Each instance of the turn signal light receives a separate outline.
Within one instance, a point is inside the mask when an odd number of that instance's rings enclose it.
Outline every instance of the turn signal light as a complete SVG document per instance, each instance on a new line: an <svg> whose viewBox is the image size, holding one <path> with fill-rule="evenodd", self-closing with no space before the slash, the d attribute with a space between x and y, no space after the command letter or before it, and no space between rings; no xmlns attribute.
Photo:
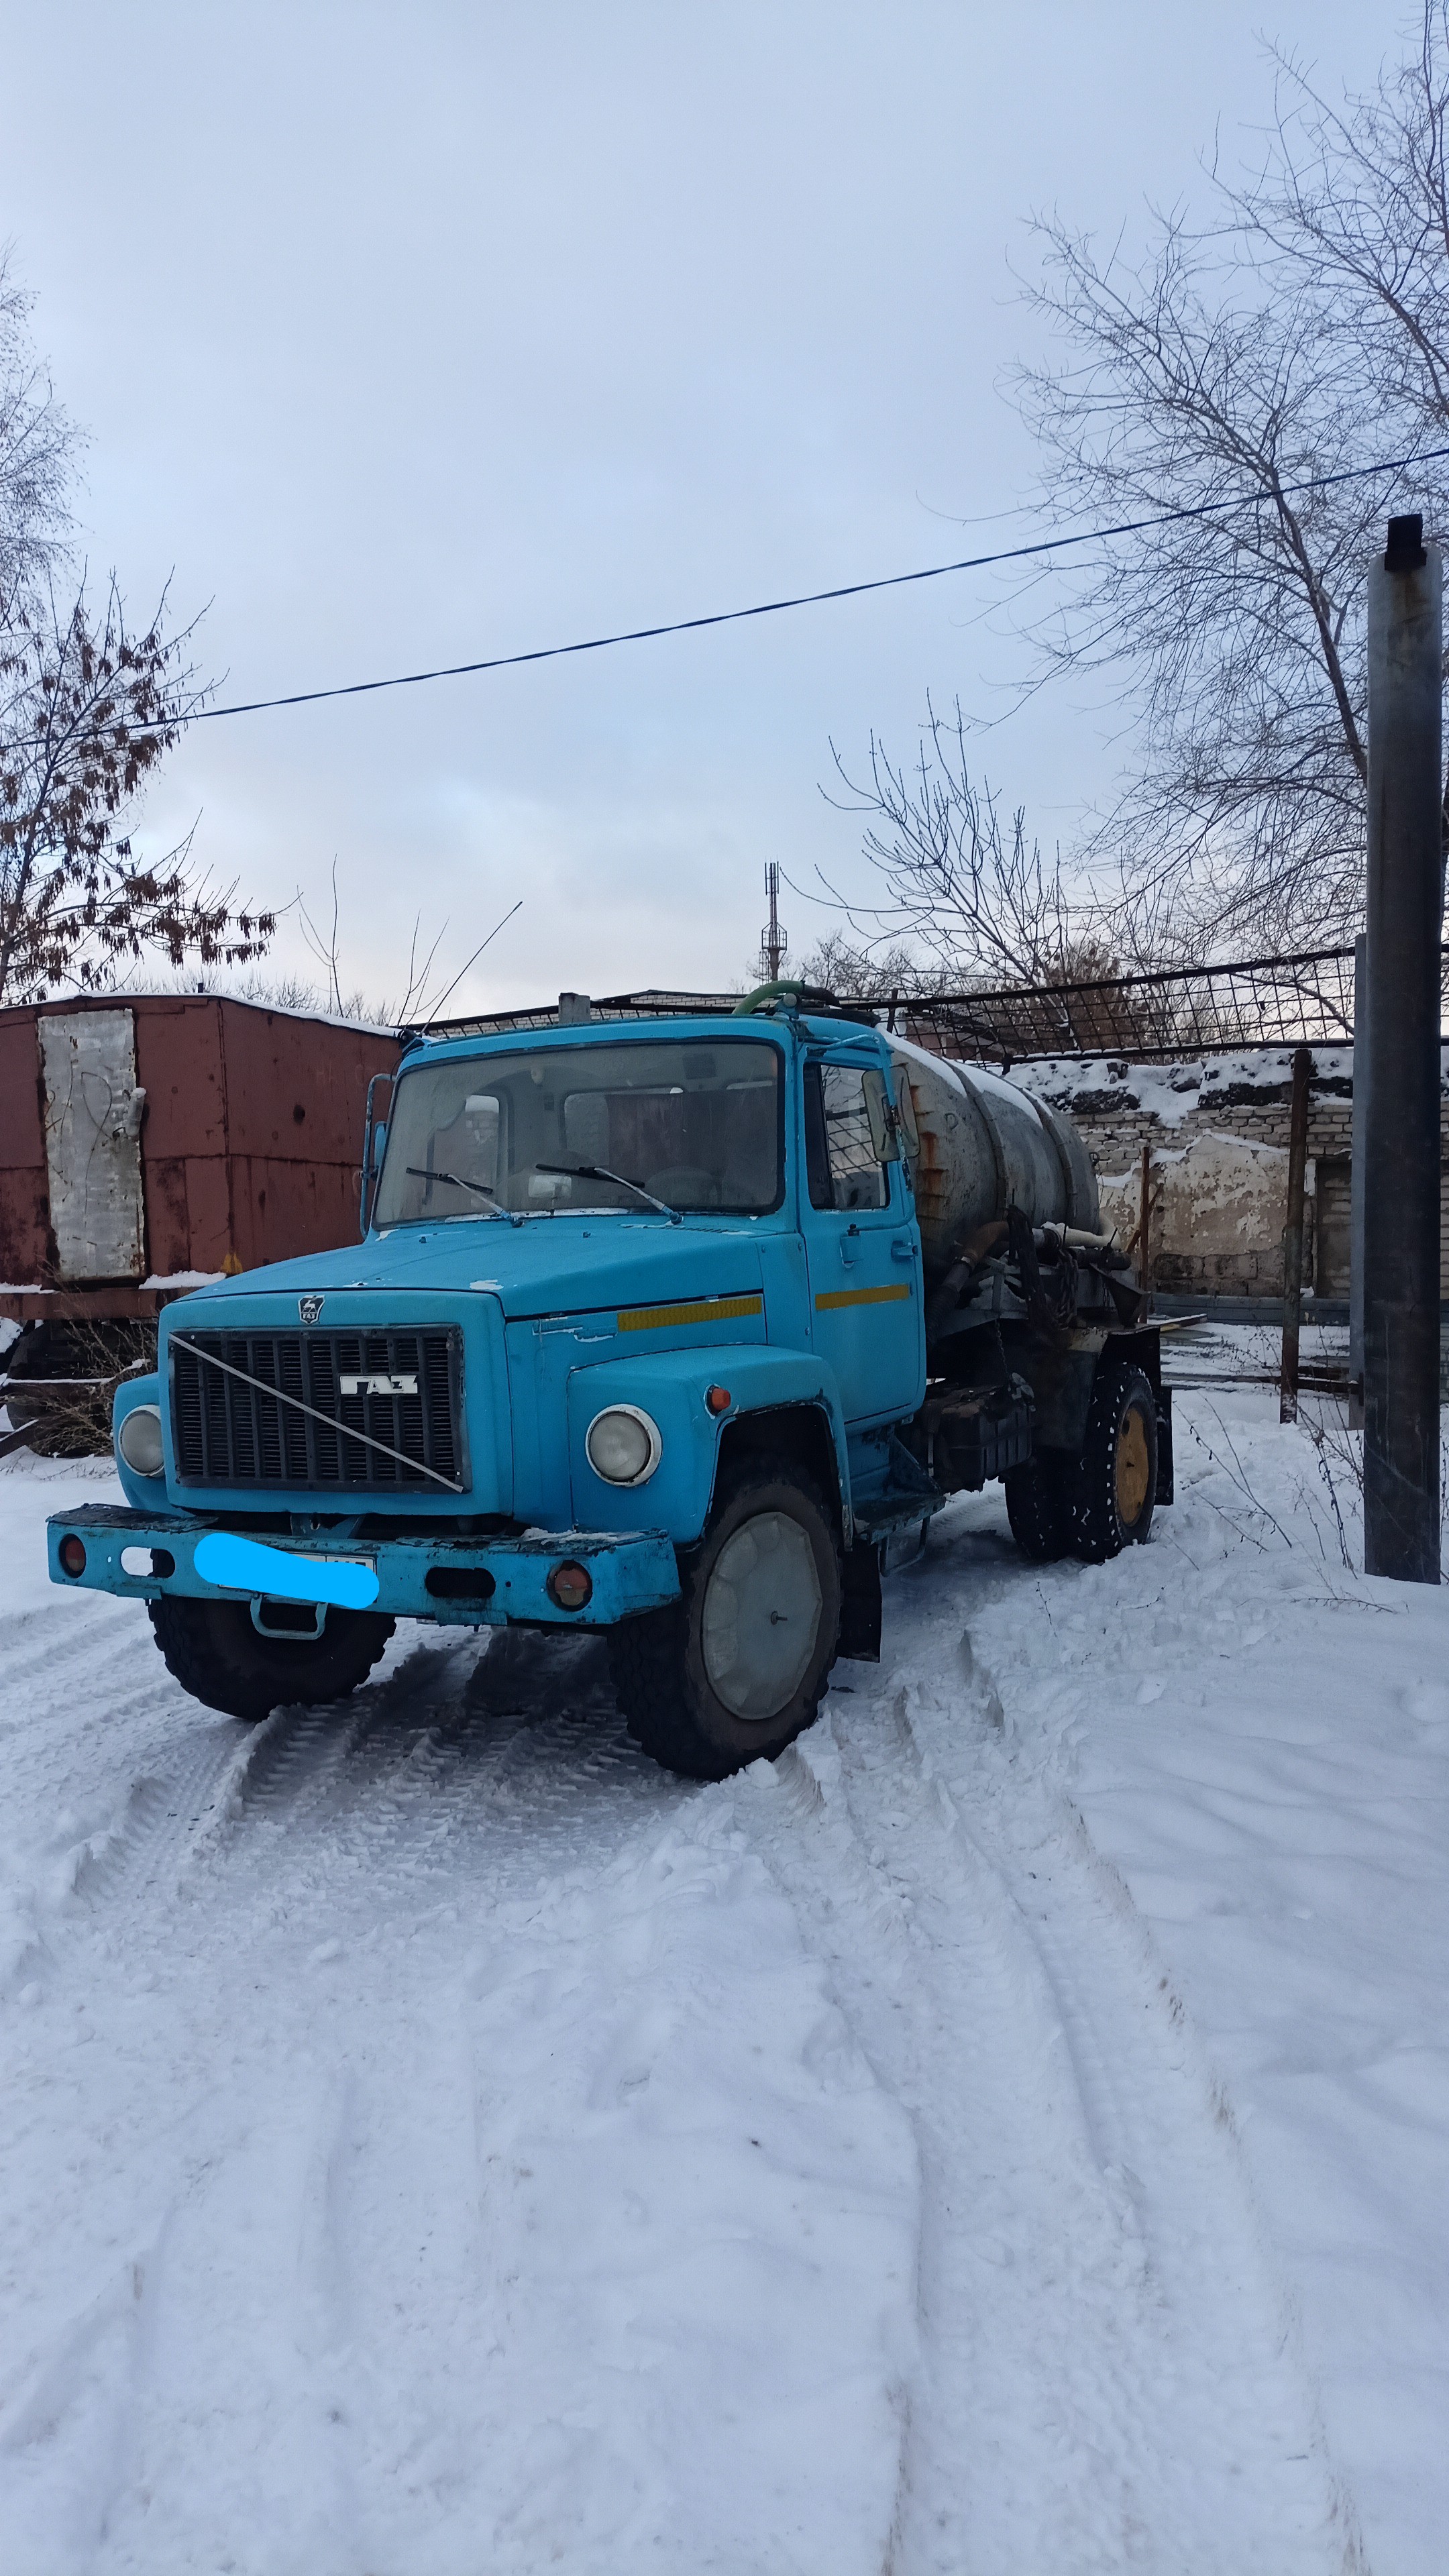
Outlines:
<svg viewBox="0 0 1449 2576"><path fill-rule="evenodd" d="M706 1391L705 1400L707 1408L714 1416L722 1415L729 1410L732 1400L731 1391L717 1384L709 1387Z"/></svg>
<svg viewBox="0 0 1449 2576"><path fill-rule="evenodd" d="M593 1587L591 1578L586 1568L576 1561L566 1560L554 1567L546 1578L546 1590L557 1606L572 1613L585 1607L591 1598Z"/></svg>
<svg viewBox="0 0 1449 2576"><path fill-rule="evenodd" d="M61 1541L58 1553L61 1566L65 1573L72 1577L79 1577L84 1573L87 1561L84 1544L78 1535L70 1533Z"/></svg>

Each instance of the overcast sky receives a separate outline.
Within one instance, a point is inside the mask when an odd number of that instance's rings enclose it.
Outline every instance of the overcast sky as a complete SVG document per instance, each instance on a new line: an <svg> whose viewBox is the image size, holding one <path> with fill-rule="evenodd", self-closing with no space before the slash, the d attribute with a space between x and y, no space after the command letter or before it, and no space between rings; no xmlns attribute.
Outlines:
<svg viewBox="0 0 1449 2576"><path fill-rule="evenodd" d="M82 509L91 564L117 567L137 614L170 576L181 616L203 608L202 658L234 698L508 651L909 567L1021 538L1031 518L1034 454L998 385L1004 365L1033 344L1008 271L1033 206L1140 236L1145 201L1191 196L1216 127L1233 150L1271 99L1262 35L1296 44L1328 82L1366 83L1397 38L1398 12L1339 0L1194 0L1196 5L902 0L509 0L509 5L0 4L0 215L59 394L92 435ZM524 904L449 1008L651 983L732 983L757 948L765 860L862 884L858 822L822 802L831 736L854 757L872 729L908 751L928 691L1000 718L1022 655L984 576L564 663L196 728L151 795L145 837L158 846L200 814L197 852L254 898L326 907L337 856L347 979L395 995L416 914L457 962L519 895ZM981 736L980 766L1051 844L1112 781L1116 716L1051 694ZM830 919L792 896L785 915L798 954ZM277 955L306 964L290 924Z"/></svg>

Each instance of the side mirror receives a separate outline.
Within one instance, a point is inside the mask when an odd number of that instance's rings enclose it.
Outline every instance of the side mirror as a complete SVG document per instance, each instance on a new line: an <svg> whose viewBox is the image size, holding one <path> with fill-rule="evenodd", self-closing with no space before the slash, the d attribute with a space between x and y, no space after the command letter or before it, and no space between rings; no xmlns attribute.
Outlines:
<svg viewBox="0 0 1449 2576"><path fill-rule="evenodd" d="M907 1158L913 1163L918 1159L920 1150L920 1135L907 1066L902 1064L898 1067L896 1082L896 1105L898 1126Z"/></svg>
<svg viewBox="0 0 1449 2576"><path fill-rule="evenodd" d="M362 1160L360 1179L360 1232L365 1239L370 1227L377 1180L382 1164L387 1132L386 1121L375 1121L374 1104L379 1086L385 1084L391 1087L395 1081L395 1074L379 1072L373 1074L368 1083L365 1103Z"/></svg>
<svg viewBox="0 0 1449 2576"><path fill-rule="evenodd" d="M901 1150L895 1106L890 1097L884 1072L871 1068L862 1075L863 1087L875 1158L882 1164L899 1161Z"/></svg>

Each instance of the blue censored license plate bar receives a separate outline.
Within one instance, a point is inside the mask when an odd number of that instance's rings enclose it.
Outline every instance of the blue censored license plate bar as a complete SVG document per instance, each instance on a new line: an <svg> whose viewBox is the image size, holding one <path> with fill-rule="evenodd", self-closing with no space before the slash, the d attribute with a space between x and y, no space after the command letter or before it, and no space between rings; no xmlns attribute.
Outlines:
<svg viewBox="0 0 1449 2576"><path fill-rule="evenodd" d="M382 1614L469 1625L527 1622L602 1627L677 1599L679 1583L673 1546L660 1532L621 1536L573 1531L478 1541L411 1536L376 1540L272 1537L244 1540L184 1517L97 1506L48 1520L50 1578L61 1587L97 1589L143 1601L165 1597L271 1599L366 1606Z"/></svg>

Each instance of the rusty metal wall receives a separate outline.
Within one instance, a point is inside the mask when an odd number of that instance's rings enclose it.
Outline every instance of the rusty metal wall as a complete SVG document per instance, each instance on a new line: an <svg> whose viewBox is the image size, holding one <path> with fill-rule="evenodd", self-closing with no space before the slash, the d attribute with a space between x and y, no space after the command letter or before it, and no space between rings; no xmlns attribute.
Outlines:
<svg viewBox="0 0 1449 2576"><path fill-rule="evenodd" d="M245 1268L346 1242L356 1233L362 1117L368 1079L395 1066L401 1046L386 1032L310 1019L214 996L108 996L0 1011L0 1311L20 1312L15 1291L64 1287L49 1201L38 1021L75 1011L128 1009L134 1013L137 1080L147 1094L141 1141L145 1223L145 1277L165 1279L179 1272ZM64 1303L93 1314L147 1312L155 1293L74 1286Z"/></svg>
<svg viewBox="0 0 1449 2576"><path fill-rule="evenodd" d="M48 1256L49 1236L48 1182L38 1030L39 1010L21 1007L0 1011L0 1283L14 1285L39 1280Z"/></svg>

